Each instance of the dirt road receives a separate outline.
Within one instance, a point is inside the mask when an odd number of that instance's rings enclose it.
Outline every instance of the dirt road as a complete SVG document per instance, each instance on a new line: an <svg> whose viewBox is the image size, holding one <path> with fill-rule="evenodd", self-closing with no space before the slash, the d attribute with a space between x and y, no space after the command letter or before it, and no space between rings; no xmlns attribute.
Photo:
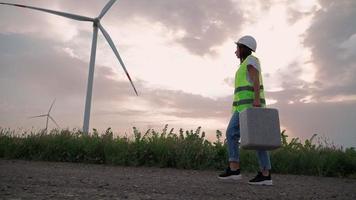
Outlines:
<svg viewBox="0 0 356 200"><path fill-rule="evenodd" d="M254 174L244 174L243 180L237 182L217 180L216 176L218 172L153 168L141 167L126 167L86 164L23 161L15 160L0 160L0 199L115 199L209 199L356 199L356 179L350 179L332 178L273 174L274 186L251 186L246 183Z"/></svg>

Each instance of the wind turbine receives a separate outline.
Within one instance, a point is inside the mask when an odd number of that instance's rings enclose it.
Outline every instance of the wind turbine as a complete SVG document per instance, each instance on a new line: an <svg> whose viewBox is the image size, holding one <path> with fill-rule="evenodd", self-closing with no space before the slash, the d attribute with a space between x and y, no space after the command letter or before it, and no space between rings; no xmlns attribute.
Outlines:
<svg viewBox="0 0 356 200"><path fill-rule="evenodd" d="M39 116L33 116L29 118L33 118L46 117L47 117L46 124L46 126L45 131L47 132L48 127L48 123L49 119L53 121L52 122L57 126L58 129L59 127L59 126L55 120L54 120L52 116L50 116L50 113L53 106L56 100L55 98L51 105L47 114L37 115Z"/></svg>
<svg viewBox="0 0 356 200"><path fill-rule="evenodd" d="M85 21L93 23L93 36L92 43L90 60L89 67L89 72L87 86L87 90L85 108L84 114L83 131L84 133L88 133L89 129L90 114L91 106L92 92L94 73L96 53L97 44L98 28L101 31L108 43L111 47L118 60L126 74L137 96L138 94L136 89L126 68L113 41L110 36L101 24L100 21L116 1L117 0L110 0L105 6L102 10L98 17L94 18L73 14L57 11L46 9L18 4L8 3L4 3L0 2L0 4L4 5L13 6L30 9L41 11L56 15L75 20L80 21Z"/></svg>

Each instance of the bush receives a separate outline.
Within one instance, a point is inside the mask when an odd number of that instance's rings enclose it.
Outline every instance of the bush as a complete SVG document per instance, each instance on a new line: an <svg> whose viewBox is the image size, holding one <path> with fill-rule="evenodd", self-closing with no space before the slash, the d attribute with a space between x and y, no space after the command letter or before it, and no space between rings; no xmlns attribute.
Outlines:
<svg viewBox="0 0 356 200"><path fill-rule="evenodd" d="M150 166L189 169L204 169L221 170L227 166L227 151L226 144L221 141L222 133L217 129L216 134L217 141L211 142L205 138L205 132L201 131L201 127L191 131L180 129L176 135L173 128L169 130L166 124L162 131L158 132L152 129L147 130L143 135L135 126L133 130L133 138L121 137L114 137L111 128L107 129L104 133L100 134L94 129L92 133L88 135L76 130L53 130L47 134L43 131L18 134L8 129L0 129L0 158L72 162L77 162L132 166ZM356 177L356 153L355 148L348 148L344 150L326 142L317 145L313 142L317 135L314 135L303 143L297 138L292 138L289 143L286 135L284 130L281 134L282 138L282 147L270 153L273 168L272 172L323 176ZM243 171L254 171L259 169L255 151L240 150L240 157Z"/></svg>

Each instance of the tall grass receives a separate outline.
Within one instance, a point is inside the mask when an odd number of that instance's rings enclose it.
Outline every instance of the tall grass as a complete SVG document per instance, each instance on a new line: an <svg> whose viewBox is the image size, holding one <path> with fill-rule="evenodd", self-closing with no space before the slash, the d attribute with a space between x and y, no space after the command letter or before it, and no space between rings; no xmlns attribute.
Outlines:
<svg viewBox="0 0 356 200"><path fill-rule="evenodd" d="M77 130L53 130L47 134L43 131L18 134L8 129L0 129L0 158L72 162L78 162L132 166L150 166L192 169L223 169L227 164L227 150L220 131L216 131L216 142L211 142L205 138L205 132L201 131L201 126L194 130L185 131L181 128L177 133L172 129L168 130L168 124L160 132L150 129L143 133L134 127L132 137L120 136L115 137L111 129L107 129L104 133L100 134L94 129L90 136ZM323 176L356 177L356 152L354 148L343 149L324 143L315 144L314 140L317 135L314 135L303 143L296 137L287 142L287 136L283 130L282 135L283 146L279 149L271 152L271 159L274 172ZM257 159L254 151L249 151L241 149L241 163L244 171L254 171L258 169Z"/></svg>

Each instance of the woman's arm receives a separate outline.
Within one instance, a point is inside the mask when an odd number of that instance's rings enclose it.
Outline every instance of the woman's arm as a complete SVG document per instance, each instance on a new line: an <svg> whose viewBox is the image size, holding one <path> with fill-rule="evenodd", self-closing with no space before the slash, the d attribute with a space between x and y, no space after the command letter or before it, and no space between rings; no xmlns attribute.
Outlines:
<svg viewBox="0 0 356 200"><path fill-rule="evenodd" d="M253 83L254 91L254 99L253 106L255 107L259 107L261 106L260 99L260 88L259 73L257 69L251 65L249 65L247 66L248 70L248 74L250 78L250 79Z"/></svg>

